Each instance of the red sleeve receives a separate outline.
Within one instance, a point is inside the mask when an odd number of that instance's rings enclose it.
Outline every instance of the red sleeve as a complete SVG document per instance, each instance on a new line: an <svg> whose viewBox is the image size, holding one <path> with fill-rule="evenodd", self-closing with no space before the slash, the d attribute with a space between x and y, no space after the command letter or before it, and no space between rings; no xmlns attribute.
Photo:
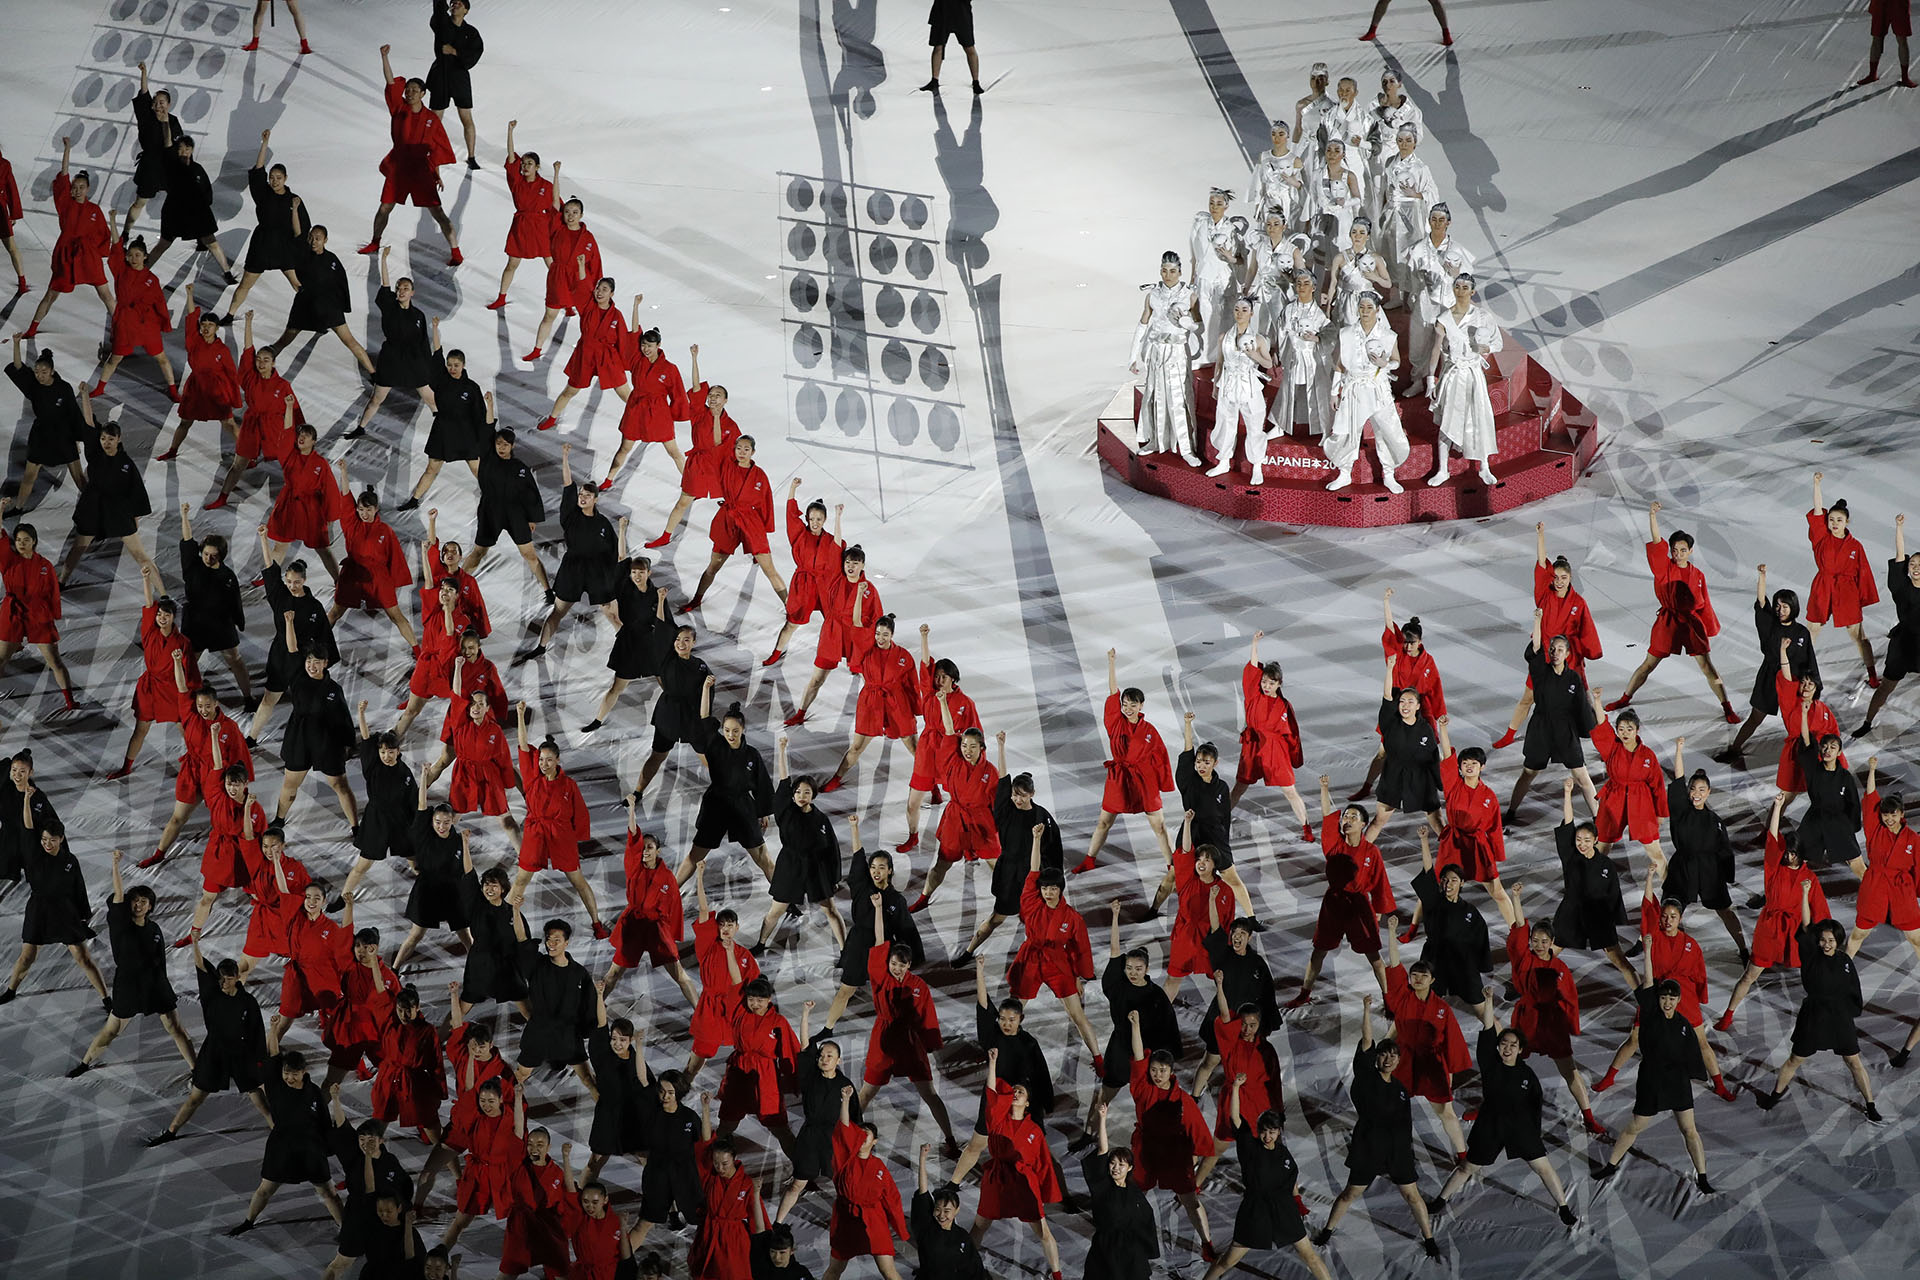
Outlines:
<svg viewBox="0 0 1920 1280"><path fill-rule="evenodd" d="M937 1010L934 1004L930 987L924 982L917 982L913 988L914 1003L918 1032L917 1038L922 1048L930 1052L940 1049L944 1043Z"/></svg>
<svg viewBox="0 0 1920 1280"><path fill-rule="evenodd" d="M1023 924L1031 932L1035 930L1035 926L1032 922L1034 916L1045 907L1039 893L1037 872L1029 872L1023 884L1020 902L1020 914Z"/></svg>
<svg viewBox="0 0 1920 1280"><path fill-rule="evenodd" d="M1874 848L1876 832L1884 830L1878 819L1880 796L1876 788L1867 792L1863 797L1861 806L1864 838L1870 855L1874 852Z"/></svg>
<svg viewBox="0 0 1920 1280"><path fill-rule="evenodd" d="M807 528L802 510L795 499L789 498L786 502L786 528L787 536L797 564L800 558L801 538L809 532Z"/></svg>
<svg viewBox="0 0 1920 1280"><path fill-rule="evenodd" d="M1103 724L1110 736L1115 732L1122 719L1120 708L1120 696L1118 692L1108 694L1103 711Z"/></svg>
<svg viewBox="0 0 1920 1280"><path fill-rule="evenodd" d="M1571 1034L1580 1035L1580 1012L1577 988L1570 971L1563 963L1557 966L1557 995L1562 1014Z"/></svg>
<svg viewBox="0 0 1920 1280"><path fill-rule="evenodd" d="M1137 1112L1142 1112L1150 1106L1153 1100L1154 1089L1149 1076L1149 1058L1134 1058L1129 1069L1129 1088L1131 1097Z"/></svg>
<svg viewBox="0 0 1920 1280"><path fill-rule="evenodd" d="M876 988L891 981L889 969L890 942L881 941L869 949L867 963L869 978Z"/></svg>
<svg viewBox="0 0 1920 1280"><path fill-rule="evenodd" d="M1619 743L1610 722L1601 717L1590 735L1591 740L1603 759L1611 756Z"/></svg>
<svg viewBox="0 0 1920 1280"><path fill-rule="evenodd" d="M384 100L390 114L398 114L405 106L405 78L396 76L387 83L384 90Z"/></svg>
<svg viewBox="0 0 1920 1280"><path fill-rule="evenodd" d="M1671 568L1671 562L1668 544L1663 541L1650 541L1645 544L1645 551L1649 567L1655 583L1656 596L1664 602L1664 591L1667 578Z"/></svg>
<svg viewBox="0 0 1920 1280"><path fill-rule="evenodd" d="M522 786L527 792L531 792L539 776L536 755L532 749L523 747L519 751L520 774Z"/></svg>
<svg viewBox="0 0 1920 1280"><path fill-rule="evenodd" d="M1546 599L1552 590L1553 572L1551 564L1542 564L1536 559L1533 572L1534 596L1536 608L1544 608Z"/></svg>
<svg viewBox="0 0 1920 1280"><path fill-rule="evenodd" d="M1330 813L1323 818L1321 832L1321 842L1323 853L1329 857L1344 843L1339 831L1340 813Z"/></svg>
<svg viewBox="0 0 1920 1280"><path fill-rule="evenodd" d="M384 568L385 582L395 589L412 584L413 578L412 568L408 563L400 539L389 527L387 545L387 562Z"/></svg>
<svg viewBox="0 0 1920 1280"><path fill-rule="evenodd" d="M1530 929L1523 923L1510 928L1506 941L1506 950L1511 972L1517 982L1531 957L1529 947Z"/></svg>
<svg viewBox="0 0 1920 1280"><path fill-rule="evenodd" d="M583 842L591 838L591 826L590 817L581 792L576 782L569 775L565 781L571 808L571 826L576 840Z"/></svg>
<svg viewBox="0 0 1920 1280"><path fill-rule="evenodd" d="M1474 1068L1475 1061L1467 1046L1458 1021L1451 1008L1442 1002L1439 1009L1440 1016L1437 1020L1440 1025L1440 1055L1443 1066L1450 1075Z"/></svg>
<svg viewBox="0 0 1920 1280"><path fill-rule="evenodd" d="M1406 970L1404 964L1387 967L1387 987L1385 1003L1390 1016L1395 1008L1406 999L1409 993Z"/></svg>
<svg viewBox="0 0 1920 1280"><path fill-rule="evenodd" d="M1095 975L1090 939L1084 918L1076 911L1072 911L1073 925L1073 937L1072 942L1076 963L1076 974L1083 980L1092 980Z"/></svg>
<svg viewBox="0 0 1920 1280"><path fill-rule="evenodd" d="M667 366L669 388L668 393L668 402L673 421L689 421L691 413L683 378L677 366L669 362Z"/></svg>
<svg viewBox="0 0 1920 1280"><path fill-rule="evenodd" d="M1808 537L1817 560L1828 537L1825 512L1817 509L1812 509L1807 512Z"/></svg>
<svg viewBox="0 0 1920 1280"><path fill-rule="evenodd" d="M860 1126L842 1122L835 1125L832 1137L833 1155L836 1172L841 1171L845 1165L857 1158L867 1136L866 1131Z"/></svg>

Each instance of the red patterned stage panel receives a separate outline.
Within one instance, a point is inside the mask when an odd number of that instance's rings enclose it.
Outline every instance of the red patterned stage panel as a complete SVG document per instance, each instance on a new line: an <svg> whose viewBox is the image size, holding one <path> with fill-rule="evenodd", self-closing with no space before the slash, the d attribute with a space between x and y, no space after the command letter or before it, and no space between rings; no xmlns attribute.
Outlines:
<svg viewBox="0 0 1920 1280"><path fill-rule="evenodd" d="M1215 457L1208 437L1214 411L1210 367L1196 374L1196 412L1204 453L1202 469L1189 466L1175 454L1137 455L1133 422L1141 401L1137 388L1123 388L1097 426L1099 455L1132 488L1233 518L1308 525L1367 527L1477 517L1511 510L1571 488L1593 460L1601 444L1596 419L1554 377L1510 340L1492 357L1489 384L1499 446L1492 464L1497 480L1491 487L1480 481L1475 465L1455 456L1447 484L1430 488L1424 483L1433 470L1437 434L1425 396L1397 401L1412 453L1396 474L1406 492L1396 495L1383 489L1369 434L1348 488L1332 493L1324 487L1335 475L1317 440L1300 427L1295 435L1270 438L1262 486L1252 486L1243 466L1217 478L1203 474ZM1404 335L1406 312L1392 312L1394 327Z"/></svg>

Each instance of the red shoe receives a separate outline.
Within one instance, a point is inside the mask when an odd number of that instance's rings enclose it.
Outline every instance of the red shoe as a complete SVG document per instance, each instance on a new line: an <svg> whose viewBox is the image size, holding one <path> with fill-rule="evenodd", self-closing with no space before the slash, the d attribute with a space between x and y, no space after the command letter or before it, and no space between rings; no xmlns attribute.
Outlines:
<svg viewBox="0 0 1920 1280"><path fill-rule="evenodd" d="M910 914L922 912L929 906L929 900L927 895L923 893L916 898L909 908Z"/></svg>
<svg viewBox="0 0 1920 1280"><path fill-rule="evenodd" d="M1304 989L1280 1006L1284 1009L1294 1009L1303 1008L1310 1004L1312 999L1310 991Z"/></svg>
<svg viewBox="0 0 1920 1280"><path fill-rule="evenodd" d="M537 425L537 430L542 431L552 430L557 424L557 419L553 416L549 415L541 420Z"/></svg>
<svg viewBox="0 0 1920 1280"><path fill-rule="evenodd" d="M1730 1007L1715 1023L1715 1030L1722 1032L1732 1031L1733 1021L1733 1011Z"/></svg>
<svg viewBox="0 0 1920 1280"><path fill-rule="evenodd" d="M1611 1132L1594 1117L1590 1109L1583 1112L1583 1127L1589 1134L1604 1140L1612 1137Z"/></svg>
<svg viewBox="0 0 1920 1280"><path fill-rule="evenodd" d="M574 318L577 314L576 308L572 306L568 306L564 311L564 315L568 318Z"/></svg>
<svg viewBox="0 0 1920 1280"><path fill-rule="evenodd" d="M593 926L593 933L595 938L599 940L604 940L611 937L611 930L602 922L596 919Z"/></svg>
<svg viewBox="0 0 1920 1280"><path fill-rule="evenodd" d="M1446 47L1451 47L1454 42L1449 30L1443 27L1442 32L1442 45Z"/></svg>
<svg viewBox="0 0 1920 1280"><path fill-rule="evenodd" d="M1711 1092L1725 1101L1732 1102L1738 1101L1738 1095L1727 1086L1723 1080L1717 1080Z"/></svg>
<svg viewBox="0 0 1920 1280"><path fill-rule="evenodd" d="M153 853L135 864L137 869L149 869L159 864L165 856L165 851L157 848Z"/></svg>
<svg viewBox="0 0 1920 1280"><path fill-rule="evenodd" d="M106 775L106 780L111 781L123 779L131 775L133 767L132 759L128 759L118 768Z"/></svg>
<svg viewBox="0 0 1920 1280"><path fill-rule="evenodd" d="M457 246L452 248L447 265L456 267L464 263L464 257L462 252Z"/></svg>
<svg viewBox="0 0 1920 1280"><path fill-rule="evenodd" d="M360 1081L371 1081L374 1077L374 1071L363 1056L356 1064L355 1070L356 1079Z"/></svg>
<svg viewBox="0 0 1920 1280"><path fill-rule="evenodd" d="M22 274L17 281L17 294L24 294L31 291L31 287L26 277Z"/></svg>
<svg viewBox="0 0 1920 1280"><path fill-rule="evenodd" d="M37 337L38 332L38 326L37 322L30 325L20 336L24 339Z"/></svg>
<svg viewBox="0 0 1920 1280"><path fill-rule="evenodd" d="M1363 34L1359 38L1361 41L1370 42L1377 40L1377 28L1371 27Z"/></svg>
<svg viewBox="0 0 1920 1280"><path fill-rule="evenodd" d="M89 398L97 398L104 395L106 387L104 382L99 382L89 393Z"/></svg>
<svg viewBox="0 0 1920 1280"><path fill-rule="evenodd" d="M300 43L299 52L300 55L308 55L313 53L313 49L307 40L303 39Z"/></svg>
<svg viewBox="0 0 1920 1280"><path fill-rule="evenodd" d="M1093 870L1097 864L1097 859L1090 855L1072 869L1072 874L1078 875Z"/></svg>
<svg viewBox="0 0 1920 1280"><path fill-rule="evenodd" d="M929 793L928 805L939 806L945 804L945 797L938 785L935 785Z"/></svg>
<svg viewBox="0 0 1920 1280"><path fill-rule="evenodd" d="M177 386L173 384L169 384L167 388L167 397L172 404L180 404L180 394Z"/></svg>
<svg viewBox="0 0 1920 1280"><path fill-rule="evenodd" d="M770 667L778 665L785 655L785 649L776 649L760 664L764 667Z"/></svg>
<svg viewBox="0 0 1920 1280"><path fill-rule="evenodd" d="M1301 838L1304 842L1313 843L1316 841L1316 837L1310 825L1307 825L1302 828Z"/></svg>
<svg viewBox="0 0 1920 1280"><path fill-rule="evenodd" d="M1631 696L1622 696L1604 704L1604 710L1610 713L1616 712L1629 706L1631 702Z"/></svg>
<svg viewBox="0 0 1920 1280"><path fill-rule="evenodd" d="M912 834L903 842L897 845L895 849L896 853L905 854L914 851L919 845L919 836L917 832Z"/></svg>
<svg viewBox="0 0 1920 1280"><path fill-rule="evenodd" d="M663 532L662 534L642 545L647 549L656 549L666 546L670 541L672 536L671 532Z"/></svg>
<svg viewBox="0 0 1920 1280"><path fill-rule="evenodd" d="M840 789L845 785L842 777L835 776L822 786L821 791L822 794L832 793Z"/></svg>
<svg viewBox="0 0 1920 1280"><path fill-rule="evenodd" d="M1735 712L1730 703L1722 701L1722 712L1727 723L1737 725L1741 723L1741 717Z"/></svg>
<svg viewBox="0 0 1920 1280"><path fill-rule="evenodd" d="M797 710L783 721L783 725L787 727L795 727L804 723L807 718L807 713L803 710Z"/></svg>
<svg viewBox="0 0 1920 1280"><path fill-rule="evenodd" d="M1616 1082L1616 1072L1610 1069L1605 1075L1595 1082L1591 1087L1594 1093L1605 1092L1613 1087Z"/></svg>
<svg viewBox="0 0 1920 1280"><path fill-rule="evenodd" d="M1418 937L1420 927L1417 922L1412 924L1398 936L1399 945L1408 945Z"/></svg>
<svg viewBox="0 0 1920 1280"><path fill-rule="evenodd" d="M598 486L599 491L606 492L612 488L614 481L613 475L609 475Z"/></svg>
<svg viewBox="0 0 1920 1280"><path fill-rule="evenodd" d="M154 461L159 462L169 462L177 459L177 450L170 449L166 452L161 454L155 455Z"/></svg>
<svg viewBox="0 0 1920 1280"><path fill-rule="evenodd" d="M362 255L372 255L377 253L380 248L380 241L375 239L358 249L358 253Z"/></svg>
<svg viewBox="0 0 1920 1280"><path fill-rule="evenodd" d="M63 689L61 692L65 709L70 710L77 710L77 704L71 689Z"/></svg>
<svg viewBox="0 0 1920 1280"><path fill-rule="evenodd" d="M1492 745L1493 749L1501 749L1511 745L1517 738L1517 731L1510 727Z"/></svg>
<svg viewBox="0 0 1920 1280"><path fill-rule="evenodd" d="M1203 1262L1210 1264L1218 1262L1218 1254L1210 1239L1202 1242L1201 1255Z"/></svg>
<svg viewBox="0 0 1920 1280"><path fill-rule="evenodd" d="M529 353L521 357L522 361L529 363L536 362L542 358L543 352L543 348L539 347L534 347Z"/></svg>
<svg viewBox="0 0 1920 1280"><path fill-rule="evenodd" d="M1105 1069L1104 1056L1100 1054L1095 1054L1092 1063L1093 1071L1096 1076L1103 1076Z"/></svg>
<svg viewBox="0 0 1920 1280"><path fill-rule="evenodd" d="M1877 673L1869 671L1866 681L1868 688L1876 690L1881 687L1881 680Z"/></svg>
<svg viewBox="0 0 1920 1280"><path fill-rule="evenodd" d="M243 52L258 52L260 45L259 37L256 37L241 47Z"/></svg>
<svg viewBox="0 0 1920 1280"><path fill-rule="evenodd" d="M1461 1117L1463 1123L1471 1125L1476 1120L1479 1114L1479 1107L1474 1107L1466 1110ZM1461 1153L1463 1157L1465 1153Z"/></svg>
<svg viewBox="0 0 1920 1280"><path fill-rule="evenodd" d="M499 310L508 305L508 298L503 292L487 305L486 309L493 310Z"/></svg>
<svg viewBox="0 0 1920 1280"><path fill-rule="evenodd" d="M202 505L204 510L217 510L225 508L228 504L228 495L223 493Z"/></svg>
<svg viewBox="0 0 1920 1280"><path fill-rule="evenodd" d="M699 607L700 601L696 598L686 602L679 606L676 612L682 615L690 613Z"/></svg>

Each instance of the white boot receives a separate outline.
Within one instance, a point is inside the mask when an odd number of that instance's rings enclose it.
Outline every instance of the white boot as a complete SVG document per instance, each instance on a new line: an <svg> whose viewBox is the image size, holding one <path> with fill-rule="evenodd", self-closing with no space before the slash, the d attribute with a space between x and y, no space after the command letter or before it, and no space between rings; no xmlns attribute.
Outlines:
<svg viewBox="0 0 1920 1280"><path fill-rule="evenodd" d="M1216 464L1204 473L1209 477L1217 477L1227 473L1232 469L1232 455L1222 454Z"/></svg>
<svg viewBox="0 0 1920 1280"><path fill-rule="evenodd" d="M1448 467L1450 452L1449 445L1442 441L1437 445L1436 470L1426 482L1429 487L1437 487L1446 483L1449 477Z"/></svg>
<svg viewBox="0 0 1920 1280"><path fill-rule="evenodd" d="M1398 494L1404 491L1395 477L1393 465L1384 447L1376 443L1376 456L1380 467L1383 487L1390 493Z"/></svg>
<svg viewBox="0 0 1920 1280"><path fill-rule="evenodd" d="M1478 473L1479 477L1485 484L1492 485L1496 483L1496 478L1491 469L1490 459L1481 463Z"/></svg>
<svg viewBox="0 0 1920 1280"><path fill-rule="evenodd" d="M1352 483L1351 466L1340 470L1336 479L1326 486L1327 490L1334 491L1344 489Z"/></svg>
<svg viewBox="0 0 1920 1280"><path fill-rule="evenodd" d="M1261 463L1254 463L1251 468L1250 484L1256 486L1263 485L1263 476Z"/></svg>

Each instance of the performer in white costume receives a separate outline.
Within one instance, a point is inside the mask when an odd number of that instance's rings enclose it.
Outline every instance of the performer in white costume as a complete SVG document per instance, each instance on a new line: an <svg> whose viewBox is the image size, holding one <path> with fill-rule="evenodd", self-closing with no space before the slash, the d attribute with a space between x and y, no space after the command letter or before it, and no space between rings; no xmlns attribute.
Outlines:
<svg viewBox="0 0 1920 1280"><path fill-rule="evenodd" d="M1474 263L1472 256L1452 241L1449 232L1451 216L1448 206L1443 202L1434 204L1428 214L1428 233L1404 252L1403 260L1409 274L1408 291L1412 316L1409 328L1409 356L1414 370L1428 367L1435 341L1435 326L1441 313L1453 304L1452 282L1458 275L1471 273ZM1409 397L1420 393L1420 383L1411 379L1404 394Z"/></svg>
<svg viewBox="0 0 1920 1280"><path fill-rule="evenodd" d="M1402 124L1394 137L1395 152L1383 167L1380 194L1381 215L1377 222L1380 233L1380 253L1386 258L1401 305L1410 306L1415 287L1404 257L1426 230L1431 207L1440 200L1437 185L1426 162L1415 154L1419 139L1418 125Z"/></svg>
<svg viewBox="0 0 1920 1280"><path fill-rule="evenodd" d="M1271 126L1272 149L1258 158L1251 173L1247 197L1250 226L1263 225L1271 211L1281 211L1283 223L1291 224L1295 217L1304 180L1302 149L1291 141L1289 128L1284 120L1273 120Z"/></svg>
<svg viewBox="0 0 1920 1280"><path fill-rule="evenodd" d="M1227 217L1226 209L1234 194L1226 188L1212 188L1207 210L1195 216L1190 236L1190 281L1197 293L1202 329L1202 359L1211 361L1221 331L1230 323L1232 293L1244 252L1245 219Z"/></svg>
<svg viewBox="0 0 1920 1280"><path fill-rule="evenodd" d="M1496 480L1489 464L1498 444L1487 382L1488 355L1501 349L1504 340L1497 319L1475 299L1475 280L1464 273L1452 281L1453 306L1439 315L1433 352L1426 367L1426 388L1440 435L1435 473L1426 482L1433 487L1447 482L1449 451L1457 449L1464 458L1479 463L1479 477L1490 485ZM1435 375L1444 354L1444 370Z"/></svg>
<svg viewBox="0 0 1920 1280"><path fill-rule="evenodd" d="M1360 215L1354 219L1350 229L1348 245L1334 260L1330 274L1336 290L1331 300L1336 306L1343 325L1355 323L1359 295L1369 289L1384 298L1393 286L1383 259L1369 248L1372 226L1369 219Z"/></svg>
<svg viewBox="0 0 1920 1280"><path fill-rule="evenodd" d="M1352 469L1360 451L1365 428L1371 424L1384 487L1395 494L1403 491L1393 472L1411 453L1391 391L1390 374L1399 364L1397 337L1381 311L1379 295L1367 291L1359 298L1357 322L1340 330L1332 382L1333 427L1325 443L1326 456L1339 472L1327 489L1340 490L1352 483Z"/></svg>
<svg viewBox="0 0 1920 1280"><path fill-rule="evenodd" d="M1368 137L1372 121L1372 105L1359 98L1356 81L1351 77L1341 77L1336 88L1336 106L1326 117L1328 141L1339 140L1345 145L1348 167L1353 170L1361 186L1363 203L1370 199L1368 177L1370 147Z"/></svg>
<svg viewBox="0 0 1920 1280"><path fill-rule="evenodd" d="M1245 453L1254 486L1263 483L1262 466L1266 453L1264 382L1263 371L1273 367L1274 362L1267 339L1253 325L1254 302L1244 294L1234 301L1232 325L1222 333L1216 357L1214 388L1216 403L1212 440L1217 459L1206 475L1219 476L1232 470L1237 439L1243 422L1246 430Z"/></svg>
<svg viewBox="0 0 1920 1280"><path fill-rule="evenodd" d="M1315 284L1310 271L1297 271L1293 277L1294 300L1287 305L1280 324L1280 343L1276 351L1280 371L1277 381L1278 389L1269 420L1275 431L1289 435L1296 424L1305 423L1314 437L1326 435L1331 421L1329 354L1323 342L1323 334L1330 326L1329 316L1315 303Z"/></svg>
<svg viewBox="0 0 1920 1280"><path fill-rule="evenodd" d="M1281 321L1285 308L1293 296L1294 272L1308 269L1307 254L1311 243L1303 233L1288 235L1279 210L1268 210L1265 223L1265 234L1254 240L1249 255L1249 271L1245 290L1256 300L1256 324L1277 354L1280 346Z"/></svg>
<svg viewBox="0 0 1920 1280"><path fill-rule="evenodd" d="M1326 62L1315 62L1310 69L1310 92L1296 102L1296 115L1293 132L1296 145L1303 148L1309 178L1317 174L1327 138L1321 131L1325 116L1336 108L1336 102L1328 95L1329 73Z"/></svg>
<svg viewBox="0 0 1920 1280"><path fill-rule="evenodd" d="M1346 243L1352 219L1363 211L1362 189L1358 174L1347 164L1347 146L1337 139L1328 142L1324 152L1322 171L1310 185L1307 206L1308 230L1317 238L1324 235L1335 248ZM1332 227L1326 225L1326 219L1332 219Z"/></svg>
<svg viewBox="0 0 1920 1280"><path fill-rule="evenodd" d="M1370 137L1372 156L1369 187L1370 212L1378 226L1386 203L1384 190L1386 164L1398 154L1397 139L1401 127L1410 125L1414 126L1416 139L1424 133L1424 121L1421 111L1406 94L1398 76L1390 70L1382 75L1382 89L1371 109Z"/></svg>
<svg viewBox="0 0 1920 1280"><path fill-rule="evenodd" d="M1137 424L1137 446L1139 453L1178 452L1190 465L1200 465L1194 450L1194 416L1191 341L1201 328L1194 287L1182 280L1180 256L1171 249L1162 255L1159 283L1142 286L1146 299L1133 342L1130 371L1145 380Z"/></svg>

